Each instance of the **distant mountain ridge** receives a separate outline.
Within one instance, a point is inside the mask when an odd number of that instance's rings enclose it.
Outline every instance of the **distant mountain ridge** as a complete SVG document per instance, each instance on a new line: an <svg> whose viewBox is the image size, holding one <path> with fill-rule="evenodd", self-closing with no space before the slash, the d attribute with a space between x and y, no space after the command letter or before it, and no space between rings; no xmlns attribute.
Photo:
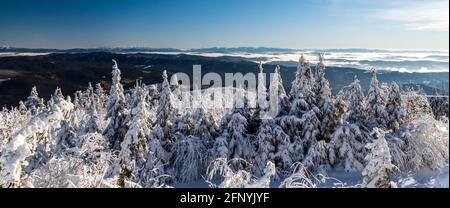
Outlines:
<svg viewBox="0 0 450 208"><path fill-rule="evenodd" d="M57 86L61 87L64 94L71 95L77 90L84 89L88 82L96 83L101 81L106 87L111 79L111 59L117 60L122 71L122 80L126 87L131 87L138 78L147 84L160 83L162 70L167 68L169 75L178 72L183 72L192 76L192 64L202 64L202 74L210 72L216 72L223 76L226 73L258 73L258 67L256 63L235 58L225 57L209 57L181 54L176 55L162 54L132 53L128 54L103 52L95 52L93 53L53 53L48 55L28 56L13 56L0 58L0 106L7 105L14 105L28 96L32 86L36 85L41 96L47 99L53 93ZM433 83L445 82L448 89L448 72L432 73L412 73L390 72L380 72L378 76L380 82L390 82L395 81L402 85L411 82L421 86L430 94ZM356 75L360 80L362 87L367 90L372 75L366 70L338 67L326 67L326 76L329 80L334 93L341 88L350 84ZM281 73L285 87L289 90L297 67L281 66ZM265 73L272 73L277 64L269 63L264 65Z"/></svg>
<svg viewBox="0 0 450 208"><path fill-rule="evenodd" d="M74 53L101 52L184 52L219 53L283 53L300 52L304 51L320 53L346 52L350 52L354 53L357 52L361 53L370 52L403 52L418 53L426 51L427 52L447 52L449 51L433 50L395 50L373 49L358 48L328 49L298 49L288 48L266 47L220 47L198 48L187 49L167 48L139 47L109 47L87 48L75 48L63 49L41 48L28 48L5 46L0 47L0 52L16 52L55 53L59 52Z"/></svg>

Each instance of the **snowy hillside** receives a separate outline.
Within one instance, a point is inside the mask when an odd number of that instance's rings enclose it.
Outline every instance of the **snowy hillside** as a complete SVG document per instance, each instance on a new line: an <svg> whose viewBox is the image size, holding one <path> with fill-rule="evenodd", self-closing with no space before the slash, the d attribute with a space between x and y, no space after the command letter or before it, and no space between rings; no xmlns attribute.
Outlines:
<svg viewBox="0 0 450 208"><path fill-rule="evenodd" d="M449 140L448 127L448 97L440 96L441 92L435 91L435 96L428 98L423 91L403 90L395 83L378 83L376 70L372 70L372 78L368 92L364 92L357 77L336 95L332 95L329 81L325 77L325 63L322 56L317 59L316 70L301 55L290 92L284 89L279 67L265 70L260 63L260 73L274 70L274 78L267 89L263 79L259 78L257 90L250 91L242 87L235 88L231 87L188 91L163 72L161 85L145 85L138 81L133 89L125 91L121 81L121 72L117 63L113 59L112 82L111 90L106 92L100 83L69 96L64 96L58 87L50 100L41 99L36 88L32 88L30 96L16 107L0 110L0 187L124 187L141 188L188 187L273 187L288 188L347 187L380 188L403 187L448 187ZM275 117L267 117L269 106L277 105ZM236 101L237 97L244 101L241 107ZM276 95L273 101L268 95ZM251 101L258 101L254 107Z"/></svg>

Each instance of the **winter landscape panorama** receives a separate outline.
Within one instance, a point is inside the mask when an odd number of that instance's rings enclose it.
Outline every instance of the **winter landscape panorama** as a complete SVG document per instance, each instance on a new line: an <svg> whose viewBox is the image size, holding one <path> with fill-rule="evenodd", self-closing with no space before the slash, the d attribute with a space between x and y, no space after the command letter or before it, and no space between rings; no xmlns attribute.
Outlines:
<svg viewBox="0 0 450 208"><path fill-rule="evenodd" d="M20 1L0 0L0 188L449 188L449 61L448 0L350 1L247 0L211 1L202 0L134 1Z"/></svg>

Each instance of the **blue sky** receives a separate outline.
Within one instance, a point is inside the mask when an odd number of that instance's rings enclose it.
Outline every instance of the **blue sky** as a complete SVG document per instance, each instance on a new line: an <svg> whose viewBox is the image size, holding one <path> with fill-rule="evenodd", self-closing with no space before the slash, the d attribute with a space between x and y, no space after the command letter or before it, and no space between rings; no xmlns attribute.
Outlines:
<svg viewBox="0 0 450 208"><path fill-rule="evenodd" d="M177 48L228 47L250 46L256 47L313 48L356 48L448 50L449 38L448 21L449 17L448 0L401 0L393 1L383 0L377 1L365 0L311 0L307 1L293 0L115 0L68 0L64 1L48 0L13 0L0 0L0 44L21 47L71 48L78 47L170 47Z"/></svg>

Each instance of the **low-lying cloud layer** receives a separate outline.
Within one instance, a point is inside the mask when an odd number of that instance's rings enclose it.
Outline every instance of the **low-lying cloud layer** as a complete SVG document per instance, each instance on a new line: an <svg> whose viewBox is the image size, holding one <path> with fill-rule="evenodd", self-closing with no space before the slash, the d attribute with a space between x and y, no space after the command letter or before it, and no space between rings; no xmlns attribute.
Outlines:
<svg viewBox="0 0 450 208"><path fill-rule="evenodd" d="M277 53L267 51L258 53L238 52L194 52L190 51L180 52L163 52L167 54L184 54L197 55L211 57L217 57L258 62L277 64L288 66L295 66L301 54L304 54L307 60L313 64L318 61L317 53L324 53L325 57L325 64L329 66L348 67L368 70L373 67L379 70L396 71L412 73L413 72L449 72L449 54L445 51L389 51L367 50L363 52L349 49L350 50L316 50L296 51ZM163 53L161 52L150 52L153 53Z"/></svg>

